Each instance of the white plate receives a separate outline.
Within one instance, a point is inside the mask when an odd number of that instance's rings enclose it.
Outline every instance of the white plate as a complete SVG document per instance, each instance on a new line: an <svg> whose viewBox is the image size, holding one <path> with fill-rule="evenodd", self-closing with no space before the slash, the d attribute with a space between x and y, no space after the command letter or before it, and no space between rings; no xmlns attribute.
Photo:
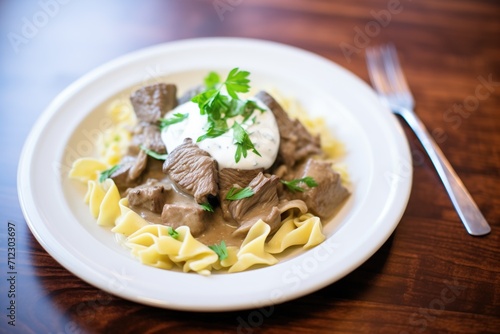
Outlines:
<svg viewBox="0 0 500 334"><path fill-rule="evenodd" d="M412 180L411 158L405 136L396 119L380 102L369 86L348 71L321 57L296 48L266 41L229 38L208 38L174 42L145 49L119 58L92 71L64 90L48 107L37 122L25 143L18 170L18 189L21 206L30 229L47 252L72 273L89 283L112 294L144 304L173 309L197 311L223 311L259 307L279 303L305 295L337 281L363 263L386 241L397 225L407 204ZM209 70L230 70L233 66L251 71L252 86L267 85L276 87L285 95L296 97L311 114L324 116L334 134L345 143L347 150L345 161L352 179L354 192L335 218L324 227L328 237L323 244L309 251L297 250L276 265L234 274L216 274L206 277L191 273L172 272L145 266L132 257L128 250L119 245L110 231L96 225L82 199L85 187L67 178L68 170L75 158L93 154L95 147L92 142L101 129L106 128L105 104L112 96L126 98L124 90L164 76L178 84L181 90L198 83Z"/></svg>

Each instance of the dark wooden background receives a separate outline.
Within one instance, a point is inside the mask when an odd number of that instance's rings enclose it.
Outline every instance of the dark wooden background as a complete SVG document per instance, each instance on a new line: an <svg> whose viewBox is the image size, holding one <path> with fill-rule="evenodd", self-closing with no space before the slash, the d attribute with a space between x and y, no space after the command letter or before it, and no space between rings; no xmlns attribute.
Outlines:
<svg viewBox="0 0 500 334"><path fill-rule="evenodd" d="M6 333L254 333L500 333L500 157L500 3L496 0L337 0L196 0L94 1L72 0L4 1L0 3L0 136L1 140L0 203L1 226L0 231L0 330ZM417 112L438 141L492 227L492 233L484 237L469 236L460 222L431 164L411 132L407 131L414 159L413 190L405 213L396 231L374 256L351 274L334 284L300 299L267 309L222 313L188 313L147 307L112 296L85 283L64 269L43 250L27 228L17 199L16 170L22 145L32 126L49 102L66 86L91 69L122 54L147 46L169 41L204 36L236 36L266 39L294 45L317 53L343 66L363 79L368 80L364 57L364 48L386 42L395 42L417 103ZM8 326L7 224L15 225L16 259L16 327Z"/></svg>

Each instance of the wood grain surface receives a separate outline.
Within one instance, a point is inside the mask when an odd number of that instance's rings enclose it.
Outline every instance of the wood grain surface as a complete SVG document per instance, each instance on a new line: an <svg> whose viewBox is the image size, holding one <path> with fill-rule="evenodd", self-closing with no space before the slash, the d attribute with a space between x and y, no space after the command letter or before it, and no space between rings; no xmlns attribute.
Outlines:
<svg viewBox="0 0 500 334"><path fill-rule="evenodd" d="M0 333L401 333L500 333L500 40L500 2L493 0L341 0L195 0L95 1L72 0L4 1L0 2L0 136L2 152L0 174ZM203 36L226 36L249 37L282 42L314 52L339 64L368 82L364 51L367 47L389 42L395 43L416 102L416 110L462 179L492 228L492 233L483 237L472 237L466 233L434 169L414 135L404 126L411 148L414 168L412 192L407 208L396 230L385 244L365 263L341 280L321 290L293 301L260 309L220 313L191 313L148 307L121 299L89 285L66 270L44 251L27 227L17 198L16 171L22 146L31 128L50 101L69 84L90 70L125 53L158 43ZM10 281L8 258L9 226L15 228L16 270L15 281ZM15 326L9 325L9 306L12 299L16 303ZM14 287L15 297L8 297Z"/></svg>

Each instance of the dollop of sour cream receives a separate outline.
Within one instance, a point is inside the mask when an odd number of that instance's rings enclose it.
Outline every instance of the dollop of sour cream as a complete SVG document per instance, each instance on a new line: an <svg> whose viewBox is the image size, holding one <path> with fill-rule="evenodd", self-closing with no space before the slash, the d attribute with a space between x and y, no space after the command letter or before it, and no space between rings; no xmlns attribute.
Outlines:
<svg viewBox="0 0 500 334"><path fill-rule="evenodd" d="M240 123L242 128L246 130L252 143L261 156L255 154L252 150L248 150L246 158L242 156L238 163L235 160L236 146L233 139L233 130L231 129L222 135L215 138L208 138L196 143L198 138L206 133L207 123L207 115L201 115L198 105L190 101L178 106L163 117L168 118L178 113L183 114L188 114L188 117L181 122L170 125L162 130L161 136L168 152L172 152L175 148L182 144L185 138L189 138L201 148L210 154L218 163L219 169L226 168L253 169L261 168L268 169L274 162L278 152L280 138L279 131L276 120L272 111L261 102L257 101L258 105L265 110L263 111L256 109L251 117L245 123L241 123L244 117L240 116L229 119L227 123L230 128L235 121Z"/></svg>

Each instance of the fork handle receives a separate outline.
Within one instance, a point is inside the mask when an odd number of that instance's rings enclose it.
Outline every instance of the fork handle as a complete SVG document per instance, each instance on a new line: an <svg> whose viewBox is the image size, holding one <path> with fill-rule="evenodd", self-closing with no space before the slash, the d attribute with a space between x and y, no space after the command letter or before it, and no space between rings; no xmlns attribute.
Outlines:
<svg viewBox="0 0 500 334"><path fill-rule="evenodd" d="M415 113L405 108L395 107L392 109L403 118L412 129L422 144L428 154L438 173L456 210L469 234L479 236L487 234L492 230L464 185L439 147Z"/></svg>

